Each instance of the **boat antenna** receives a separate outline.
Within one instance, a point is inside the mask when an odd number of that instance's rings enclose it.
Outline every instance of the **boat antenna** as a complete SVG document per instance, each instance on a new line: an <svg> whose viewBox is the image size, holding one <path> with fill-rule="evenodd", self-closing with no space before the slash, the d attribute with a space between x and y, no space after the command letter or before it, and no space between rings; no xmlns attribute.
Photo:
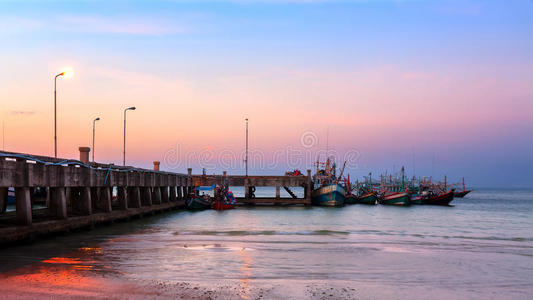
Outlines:
<svg viewBox="0 0 533 300"><path fill-rule="evenodd" d="M412 149L412 161L413 173L413 177L417 176L416 175L415 160L415 148L413 144Z"/></svg>
<svg viewBox="0 0 533 300"><path fill-rule="evenodd" d="M329 156L329 125L327 126L326 141L326 156Z"/></svg>

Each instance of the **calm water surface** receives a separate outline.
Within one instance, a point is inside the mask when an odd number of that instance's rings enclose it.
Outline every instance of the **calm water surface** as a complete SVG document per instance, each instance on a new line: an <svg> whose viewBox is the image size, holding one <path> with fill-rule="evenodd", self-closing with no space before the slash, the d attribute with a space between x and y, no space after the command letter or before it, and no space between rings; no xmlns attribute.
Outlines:
<svg viewBox="0 0 533 300"><path fill-rule="evenodd" d="M463 199L455 199L452 207L425 206L399 207L354 205L342 208L266 207L240 208L230 211L174 212L130 222L41 241L31 245L0 249L0 279L12 284L18 283L9 279L32 280L27 277L52 269L75 273L77 280L89 278L116 278L137 284L151 283L169 285L186 282L196 284L203 288L213 284L227 287L238 286L242 293L230 295L237 298L318 298L324 296L331 298L476 298L481 299L494 298L533 299L533 190L478 190ZM330 286L351 292L332 294L321 292ZM264 293L257 294L253 288L264 288ZM58 287L50 283L51 290Z"/></svg>

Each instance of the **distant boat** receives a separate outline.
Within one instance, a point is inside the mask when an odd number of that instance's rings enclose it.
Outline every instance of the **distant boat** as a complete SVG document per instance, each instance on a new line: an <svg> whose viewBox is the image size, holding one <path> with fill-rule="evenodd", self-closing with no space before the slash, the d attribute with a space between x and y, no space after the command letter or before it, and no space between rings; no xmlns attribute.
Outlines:
<svg viewBox="0 0 533 300"><path fill-rule="evenodd" d="M226 210L235 208L236 201L234 196L232 192L227 189L227 186L217 186L215 189L215 199L212 204L212 208L219 211L222 210Z"/></svg>
<svg viewBox="0 0 533 300"><path fill-rule="evenodd" d="M346 193L344 201L345 204L356 204L358 199L357 200L357 196L352 193L352 189L353 190L351 185L350 178L349 173L347 177L343 180L344 182L345 191Z"/></svg>
<svg viewBox="0 0 533 300"><path fill-rule="evenodd" d="M413 194L412 196L411 194L411 198L410 200L411 204L416 205L424 204L423 203L424 199L428 198L427 197L426 195Z"/></svg>
<svg viewBox="0 0 533 300"><path fill-rule="evenodd" d="M339 181L336 176L336 167L334 162L329 157L324 164L317 161L316 166L316 172L313 178L315 189L312 191L311 196L312 204L320 206L343 206L344 204L346 192L345 188L339 184ZM344 166L339 177L342 178L342 174L344 170ZM323 165L323 169L319 168Z"/></svg>
<svg viewBox="0 0 533 300"><path fill-rule="evenodd" d="M453 189L452 191L446 192L441 194L435 195L430 196L425 199L424 198L423 204L434 205L442 205L447 206L453 200L455 191L454 193Z"/></svg>
<svg viewBox="0 0 533 300"><path fill-rule="evenodd" d="M347 204L354 204L358 203L358 199L357 198L354 194L350 193L348 193L345 197L344 203Z"/></svg>
<svg viewBox="0 0 533 300"><path fill-rule="evenodd" d="M462 198L467 195L467 194L471 192L471 190L466 190L465 185L464 176L462 179L463 191L458 191L454 192L454 197L458 198Z"/></svg>
<svg viewBox="0 0 533 300"><path fill-rule="evenodd" d="M322 206L343 206L345 202L344 203L345 197L345 190L341 185L337 184L329 184L331 185L326 185L314 190L312 193L312 204Z"/></svg>
<svg viewBox="0 0 533 300"><path fill-rule="evenodd" d="M210 197L207 195L198 196L196 195L192 195L186 202L188 209L193 210L202 210L211 208L211 204Z"/></svg>
<svg viewBox="0 0 533 300"><path fill-rule="evenodd" d="M186 201L186 202L188 209L193 210L200 210L207 209L211 208L212 202L211 197L207 194L200 195L199 192L202 191L210 191L214 190L215 186L215 184L211 185L213 186L205 187L195 187L195 191L193 195L192 193L189 198Z"/></svg>
<svg viewBox="0 0 533 300"><path fill-rule="evenodd" d="M387 195L384 195L380 201L379 200L380 204L387 205L408 206L411 204L410 199L411 197L409 193L405 192L398 192L400 193L395 193Z"/></svg>
<svg viewBox="0 0 533 300"><path fill-rule="evenodd" d="M378 198L376 190L375 191L369 192L362 195L357 198L357 203L359 204L363 204L374 205L378 204Z"/></svg>

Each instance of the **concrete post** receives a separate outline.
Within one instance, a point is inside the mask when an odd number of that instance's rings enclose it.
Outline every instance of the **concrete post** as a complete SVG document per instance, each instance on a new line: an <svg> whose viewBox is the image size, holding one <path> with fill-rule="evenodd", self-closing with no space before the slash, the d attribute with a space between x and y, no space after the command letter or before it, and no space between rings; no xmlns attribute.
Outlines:
<svg viewBox="0 0 533 300"><path fill-rule="evenodd" d="M126 187L118 187L118 196L119 206L121 210L127 210L128 208L128 203L127 192Z"/></svg>
<svg viewBox="0 0 533 300"><path fill-rule="evenodd" d="M244 181L245 198L246 200L250 199L250 191L249 187L248 178L245 178Z"/></svg>
<svg viewBox="0 0 533 300"><path fill-rule="evenodd" d="M153 167L154 171L159 171L160 169L160 162L158 161L153 161Z"/></svg>
<svg viewBox="0 0 533 300"><path fill-rule="evenodd" d="M161 192L161 201L164 203L168 203L170 198L169 195L169 187L165 186L164 186L160 188Z"/></svg>
<svg viewBox="0 0 533 300"><path fill-rule="evenodd" d="M150 187L145 187L143 188L143 192L142 205L145 206L152 206L152 195Z"/></svg>
<svg viewBox="0 0 533 300"><path fill-rule="evenodd" d="M305 190L305 197L309 204L311 203L311 193L313 186L311 174L311 170L309 168L307 171L307 176L308 178Z"/></svg>
<svg viewBox="0 0 533 300"><path fill-rule="evenodd" d="M93 210L93 212L98 210L99 209L100 195L100 188L98 187L92 187L90 188L91 196L91 203Z"/></svg>
<svg viewBox="0 0 533 300"><path fill-rule="evenodd" d="M4 213L5 212L7 208L7 204L8 200L7 201L8 193L8 188L1 187L0 190L0 213Z"/></svg>
<svg viewBox="0 0 533 300"><path fill-rule="evenodd" d="M67 217L66 193L66 189L63 187L55 187L51 188L50 211L53 216L59 219L66 219Z"/></svg>
<svg viewBox="0 0 533 300"><path fill-rule="evenodd" d="M81 213L88 215L92 215L92 207L91 188L89 187L82 187L80 191L80 209Z"/></svg>
<svg viewBox="0 0 533 300"><path fill-rule="evenodd" d="M100 190L100 201L101 209L105 212L111 212L112 210L112 203L111 188L109 187L102 187Z"/></svg>
<svg viewBox="0 0 533 300"><path fill-rule="evenodd" d="M31 203L30 188L28 187L15 188L16 206L16 214L17 224L22 225L32 225L32 210Z"/></svg>
<svg viewBox="0 0 533 300"><path fill-rule="evenodd" d="M170 188L170 192L169 201L172 202L176 202L177 200L177 193L176 188L175 186L171 186Z"/></svg>
<svg viewBox="0 0 533 300"><path fill-rule="evenodd" d="M155 204L161 204L161 188L159 187L153 187L152 190L152 203Z"/></svg>
<svg viewBox="0 0 533 300"><path fill-rule="evenodd" d="M87 164L89 161L89 156L90 148L88 147L79 147L80 156L80 160L82 163Z"/></svg>
<svg viewBox="0 0 533 300"><path fill-rule="evenodd" d="M177 192L177 200L182 200L183 198L182 188L181 186L177 186L176 188Z"/></svg>
<svg viewBox="0 0 533 300"><path fill-rule="evenodd" d="M131 187L128 192L129 206L133 208L139 208L141 207L141 203L140 188L138 187Z"/></svg>

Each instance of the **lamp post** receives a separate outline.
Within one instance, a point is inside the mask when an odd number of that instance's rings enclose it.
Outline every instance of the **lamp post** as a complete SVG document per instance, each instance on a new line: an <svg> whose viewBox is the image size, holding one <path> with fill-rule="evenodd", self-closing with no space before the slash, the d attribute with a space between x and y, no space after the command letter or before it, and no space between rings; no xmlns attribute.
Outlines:
<svg viewBox="0 0 533 300"><path fill-rule="evenodd" d="M101 119L98 117L93 120L93 126L92 143L92 152L93 150L92 157L92 161L95 162L94 158L95 146L94 147L95 143L95 125L96 121L98 121Z"/></svg>
<svg viewBox="0 0 533 300"><path fill-rule="evenodd" d="M248 175L248 118L245 119L246 125L246 141L245 158L245 173L247 177Z"/></svg>
<svg viewBox="0 0 533 300"><path fill-rule="evenodd" d="M62 76L66 73L64 72L57 74L54 79L54 155L56 159L57 157L57 108L56 110L57 104L57 78L60 76Z"/></svg>
<svg viewBox="0 0 533 300"><path fill-rule="evenodd" d="M124 110L124 136L123 153L123 164L125 167L125 160L126 150L125 152L126 144L126 112L129 110L134 110L137 108L135 107L129 107Z"/></svg>
<svg viewBox="0 0 533 300"><path fill-rule="evenodd" d="M65 74L67 78L72 76L72 72L70 71L68 72L62 72L58 74L54 77L54 154L56 159L57 157L57 78L60 76L64 76Z"/></svg>

